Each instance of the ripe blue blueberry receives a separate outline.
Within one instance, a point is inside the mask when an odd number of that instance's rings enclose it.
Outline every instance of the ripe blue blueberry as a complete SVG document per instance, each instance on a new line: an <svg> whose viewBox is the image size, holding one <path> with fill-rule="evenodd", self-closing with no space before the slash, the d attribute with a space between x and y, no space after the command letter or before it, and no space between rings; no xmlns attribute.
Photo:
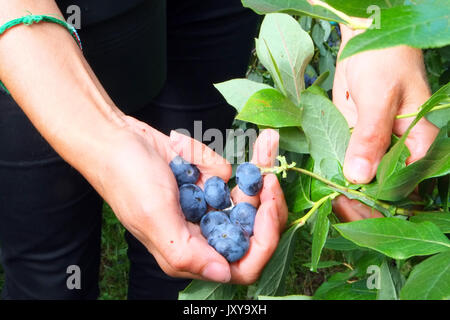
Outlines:
<svg viewBox="0 0 450 320"><path fill-rule="evenodd" d="M213 176L206 181L204 186L205 198L207 204L216 209L221 210L231 206L230 195L230 191L226 183L219 177Z"/></svg>
<svg viewBox="0 0 450 320"><path fill-rule="evenodd" d="M257 210L254 206L246 202L241 202L236 205L232 210L230 214L230 219L232 223L236 225L241 227L248 236L252 236L253 234L254 223Z"/></svg>
<svg viewBox="0 0 450 320"><path fill-rule="evenodd" d="M218 226L212 231L208 238L208 243L218 252L223 256L230 262L234 262L240 259L245 255L249 248L249 239L242 229L230 223L226 223Z"/></svg>
<svg viewBox="0 0 450 320"><path fill-rule="evenodd" d="M202 217L207 211L207 205L204 196L204 194L200 187L194 184L184 184L179 188L180 205L185 216L188 221L195 222L199 222Z"/></svg>
<svg viewBox="0 0 450 320"><path fill-rule="evenodd" d="M198 181L200 173L198 168L194 165L188 162L179 156L176 156L170 163L169 165L177 181L178 186L181 186L185 184L194 184Z"/></svg>
<svg viewBox="0 0 450 320"><path fill-rule="evenodd" d="M210 211L201 218L200 225L201 231L204 237L207 238L216 228L217 227L224 224L229 224L231 223L229 218L227 214L223 212L219 211Z"/></svg>
<svg viewBox="0 0 450 320"><path fill-rule="evenodd" d="M249 196L254 196L258 194L262 187L263 183L263 179L259 168L251 163L246 162L238 166L236 173L236 182L239 187L239 189Z"/></svg>

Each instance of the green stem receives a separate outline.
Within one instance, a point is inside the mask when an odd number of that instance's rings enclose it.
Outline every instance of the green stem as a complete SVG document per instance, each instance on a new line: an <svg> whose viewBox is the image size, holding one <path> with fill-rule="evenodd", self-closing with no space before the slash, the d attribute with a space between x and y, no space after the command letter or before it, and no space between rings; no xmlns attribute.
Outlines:
<svg viewBox="0 0 450 320"><path fill-rule="evenodd" d="M293 170L302 173L322 182L335 190L340 193L347 193L352 194L359 197L363 197L370 200L377 205L395 214L402 215L410 216L421 213L428 212L426 211L411 210L403 208L400 208L396 206L373 198L362 192L342 186L333 182L328 180L325 178L307 170L302 168L293 167L286 170Z"/></svg>
<svg viewBox="0 0 450 320"><path fill-rule="evenodd" d="M316 202L314 204L310 210L302 217L294 221L291 225L297 225L301 226L305 224L308 219L314 214L314 212L318 210L322 204L326 202L329 199L333 199L339 195L339 192L335 192L322 198Z"/></svg>
<svg viewBox="0 0 450 320"><path fill-rule="evenodd" d="M396 119L401 119L405 118L416 117L420 111L418 111L417 112L406 114L398 115L397 114ZM431 112L448 108L450 108L450 103L448 103L446 104L440 105L433 108L428 112Z"/></svg>
<svg viewBox="0 0 450 320"><path fill-rule="evenodd" d="M323 177L305 169L301 168L294 167L292 168L287 169L289 170L293 170L302 173L322 182L329 186L341 191L351 193L351 191L356 191L335 183Z"/></svg>
<svg viewBox="0 0 450 320"><path fill-rule="evenodd" d="M438 213L442 213L442 211L428 211L414 210L410 210L402 208L397 207L395 212L396 214L410 216L420 214Z"/></svg>

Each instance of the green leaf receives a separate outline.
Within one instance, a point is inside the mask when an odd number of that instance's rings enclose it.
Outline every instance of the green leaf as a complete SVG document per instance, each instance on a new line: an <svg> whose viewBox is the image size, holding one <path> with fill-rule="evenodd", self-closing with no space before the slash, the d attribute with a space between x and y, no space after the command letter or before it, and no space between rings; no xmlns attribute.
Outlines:
<svg viewBox="0 0 450 320"><path fill-rule="evenodd" d="M379 273L380 279L380 288L378 291L377 296L377 300L397 300L397 294L396 290L387 261L385 260L384 260L380 268L380 275Z"/></svg>
<svg viewBox="0 0 450 320"><path fill-rule="evenodd" d="M264 14L276 12L281 12L300 15L306 14L315 18L323 19L328 20L333 20L339 22L345 22L333 13L322 7L317 6L313 6L309 4L307 0L298 0L294 1L290 0L242 0L243 6L250 8L259 14Z"/></svg>
<svg viewBox="0 0 450 320"><path fill-rule="evenodd" d="M232 106L239 112L240 112L247 102L250 97L257 92L263 89L267 89L272 88L268 85L264 84L248 80L249 79L233 79L225 82L214 84L216 88L224 97L228 103Z"/></svg>
<svg viewBox="0 0 450 320"><path fill-rule="evenodd" d="M335 68L336 62L335 58L330 51L326 51L324 55L320 58L319 63L319 70L322 74L324 72L328 72L331 74L330 75L327 79L321 86L323 89L327 91L332 89L334 80L336 67Z"/></svg>
<svg viewBox="0 0 450 320"><path fill-rule="evenodd" d="M334 159L331 159L325 158L321 160L320 165L320 171L325 178L340 185L346 186L346 180L344 176L342 168L338 160Z"/></svg>
<svg viewBox="0 0 450 320"><path fill-rule="evenodd" d="M425 157L398 171L383 180L383 184L381 189L376 183L366 188L366 193L375 196L379 199L391 201L397 201L406 198L415 188L420 182L428 178L446 175L450 173L450 161L448 157L450 153L450 139L446 135L446 128L442 128L440 134L436 139L428 151Z"/></svg>
<svg viewBox="0 0 450 320"><path fill-rule="evenodd" d="M341 236L340 237L334 238L328 238L324 246L325 248L340 251L349 251L361 249L365 249L359 246L353 242Z"/></svg>
<svg viewBox="0 0 450 320"><path fill-rule="evenodd" d="M305 154L309 153L309 149L306 137L303 131L300 127L285 127L279 128L279 132L280 138L279 145L281 149L292 152Z"/></svg>
<svg viewBox="0 0 450 320"><path fill-rule="evenodd" d="M198 280L193 280L184 290L179 293L178 300L231 300L234 296L236 292L236 287L235 285L210 282Z"/></svg>
<svg viewBox="0 0 450 320"><path fill-rule="evenodd" d="M325 71L319 75L312 85L313 86L321 86L327 79L331 78L330 76L330 72L327 70Z"/></svg>
<svg viewBox="0 0 450 320"><path fill-rule="evenodd" d="M342 272L338 272L332 275L327 280L327 281L322 283L319 287L314 294L313 298L316 299L322 299L326 297L327 293L336 288L338 288L346 284L347 279L348 280L355 275L355 271L351 270L349 270Z"/></svg>
<svg viewBox="0 0 450 320"><path fill-rule="evenodd" d="M296 213L301 212L306 209L311 208L314 204L310 199L311 183L312 177L294 172L292 173L295 174L295 180L287 184L285 188L283 188L288 206L290 212ZM311 170L314 164L311 158L309 156L308 159L303 165L307 170Z"/></svg>
<svg viewBox="0 0 450 320"><path fill-rule="evenodd" d="M346 281L354 275L354 271L346 271L348 272L334 274L328 281L323 283L316 291L312 299L323 300L376 300L376 290L371 290L367 289L366 281L364 280L358 281L353 283L349 283Z"/></svg>
<svg viewBox="0 0 450 320"><path fill-rule="evenodd" d="M303 30L306 30L304 31L309 32L311 29L312 21L312 17L308 16L301 16L299 20L299 22Z"/></svg>
<svg viewBox="0 0 450 320"><path fill-rule="evenodd" d="M274 13L266 15L261 26L259 37L256 42L256 49L258 57L263 65L269 70L278 88L296 105L300 102L300 92L304 89L304 76L305 70L314 53L314 47L311 39L307 32L304 31L296 20L287 14Z"/></svg>
<svg viewBox="0 0 450 320"><path fill-rule="evenodd" d="M431 213L427 213L417 214L411 217L410 220L411 222L418 223L422 222L427 221L434 223L443 233L450 233L450 213L439 213L429 212Z"/></svg>
<svg viewBox="0 0 450 320"><path fill-rule="evenodd" d="M312 179L311 184L311 200L313 201L317 201L326 196L331 194L336 191L332 189L325 184L318 180L314 179Z"/></svg>
<svg viewBox="0 0 450 320"><path fill-rule="evenodd" d="M334 226L342 236L354 242L360 246L370 248L380 252L394 259L406 259L413 256L419 256L432 254L445 251L450 249L450 242L446 236L441 232L437 226L430 222L414 223L396 218L373 218L346 223L336 224Z"/></svg>
<svg viewBox="0 0 450 320"><path fill-rule="evenodd" d="M398 162L404 153L404 149L406 148L405 142L408 135L411 130L417 123L417 122L427 114L429 110L442 101L447 99L450 95L450 84L447 84L440 89L429 98L422 106L419 113L416 117L412 122L406 131L394 146L385 154L380 163L377 170L377 175L378 191L382 192L387 179L393 174L398 167Z"/></svg>
<svg viewBox="0 0 450 320"><path fill-rule="evenodd" d="M346 262L353 267L354 277L362 279L363 278L367 278L371 273L368 272L371 266L380 266L386 257L382 254L376 251L369 249L364 249L362 250L356 250L344 253Z"/></svg>
<svg viewBox="0 0 450 320"><path fill-rule="evenodd" d="M304 111L302 123L302 127L308 139L310 152L317 166L319 167L322 159L336 159L342 167L344 160L346 150L350 136L348 124L343 116L340 112L329 99L322 96L314 94L306 90L302 94L302 99L300 105Z"/></svg>
<svg viewBox="0 0 450 320"><path fill-rule="evenodd" d="M267 41L264 39L260 41L259 39L255 39L256 50L258 58L261 64L268 70L276 88L281 91L283 95L287 96L287 92L285 87L283 81L278 64L268 45Z"/></svg>
<svg viewBox="0 0 450 320"><path fill-rule="evenodd" d="M253 123L260 125L268 126L276 128L285 127L300 126L302 115L302 109L294 105L288 98L283 95L276 89L271 88L269 89L263 89L255 93L250 97L245 105L237 116L236 119Z"/></svg>
<svg viewBox="0 0 450 320"><path fill-rule="evenodd" d="M261 295L257 297L259 301L260 300L313 300L313 297L304 295L297 295L279 296L267 296Z"/></svg>
<svg viewBox="0 0 450 320"><path fill-rule="evenodd" d="M327 99L329 99L327 92L321 87L317 85L314 84L312 85L306 89L306 91L311 93L312 94L320 95Z"/></svg>
<svg viewBox="0 0 450 320"><path fill-rule="evenodd" d="M313 206L313 202L309 198L310 191L305 184L309 183L305 180L309 179L303 176L299 175L293 183L289 184L285 191L286 200L288 204L289 211L293 213L298 213Z"/></svg>
<svg viewBox="0 0 450 320"><path fill-rule="evenodd" d="M397 162L396 169L395 167L394 172L396 172L406 167L406 161L411 154L408 148L403 148L402 152ZM394 135L392 135L393 145L401 139Z"/></svg>
<svg viewBox="0 0 450 320"><path fill-rule="evenodd" d="M426 118L436 126L439 128L441 128L447 125L447 124L450 119L450 108L445 108L447 109L443 109L429 112L426 116Z"/></svg>
<svg viewBox="0 0 450 320"><path fill-rule="evenodd" d="M332 6L332 7L353 17L361 17L368 18L372 13L367 10L369 6L374 5L381 9L385 9L398 6L403 5L404 0L371 0L370 3L366 0L344 0L346 1L338 0L326 0L325 2Z"/></svg>
<svg viewBox="0 0 450 320"><path fill-rule="evenodd" d="M295 243L295 235L300 226L301 225L297 224L288 229L283 235L274 254L264 269L258 282L258 286L255 293L255 296L265 295L270 296L283 295L284 293L285 281L287 273L289 269L293 254Z"/></svg>
<svg viewBox="0 0 450 320"><path fill-rule="evenodd" d="M316 267L317 269L321 269L328 268L341 265L343 264L342 262L334 261L319 261L319 262ZM302 265L310 269L312 265L311 263L306 263Z"/></svg>
<svg viewBox="0 0 450 320"><path fill-rule="evenodd" d="M450 43L450 29L448 21L450 14L450 7L447 0L430 0L414 5L402 6L381 10L381 28L377 29L375 28L367 30L363 33L352 38L343 49L339 59L344 59L362 51L386 48L401 45L407 45L417 48L429 48L442 47Z"/></svg>
<svg viewBox="0 0 450 320"><path fill-rule="evenodd" d="M400 298L403 300L435 300L450 299L450 250L431 257L415 266L400 293Z"/></svg>
<svg viewBox="0 0 450 320"><path fill-rule="evenodd" d="M310 271L317 272L317 266L319 262L322 250L326 241L330 225L329 221L328 216L331 212L332 208L330 198L318 209L316 220L314 224L313 233L312 247L311 266Z"/></svg>
<svg viewBox="0 0 450 320"><path fill-rule="evenodd" d="M324 31L323 42L325 42L329 39L331 32L331 24L327 21L323 20L319 20L318 22L320 26L321 26Z"/></svg>
<svg viewBox="0 0 450 320"><path fill-rule="evenodd" d="M319 50L320 54L323 56L326 52L326 50L323 44L324 42L323 38L324 40L325 31L318 22L315 24L314 25L311 33L311 37L315 45Z"/></svg>

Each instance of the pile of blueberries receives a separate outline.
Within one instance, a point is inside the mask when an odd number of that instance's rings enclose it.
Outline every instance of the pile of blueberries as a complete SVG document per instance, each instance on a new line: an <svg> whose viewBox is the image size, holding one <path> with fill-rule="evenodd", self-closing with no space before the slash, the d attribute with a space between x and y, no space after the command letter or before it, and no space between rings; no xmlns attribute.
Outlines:
<svg viewBox="0 0 450 320"><path fill-rule="evenodd" d="M205 182L203 190L195 184L198 180L200 175L199 168L177 155L170 163L170 167L178 183L180 205L187 220L196 223L200 222L201 232L211 246L230 262L234 262L242 258L249 249L249 239L252 235L257 208L245 201L233 206L230 195L230 191L224 180L216 176L211 177ZM236 182L239 188L247 195L254 196L258 194L263 184L263 180L259 167L247 162L238 166L236 173Z"/></svg>

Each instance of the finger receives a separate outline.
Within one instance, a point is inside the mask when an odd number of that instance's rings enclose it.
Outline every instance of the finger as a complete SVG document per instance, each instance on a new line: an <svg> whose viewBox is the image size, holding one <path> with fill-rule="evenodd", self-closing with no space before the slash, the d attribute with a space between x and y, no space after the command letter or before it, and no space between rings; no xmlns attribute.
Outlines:
<svg viewBox="0 0 450 320"><path fill-rule="evenodd" d="M358 93L358 98L354 98L358 108L358 119L350 140L345 156L344 167L344 174L347 179L354 183L369 183L375 175L378 165L390 144L394 118L398 109L398 87L393 87L392 89L375 96L370 85L364 85Z"/></svg>
<svg viewBox="0 0 450 320"><path fill-rule="evenodd" d="M243 202L246 202L252 205L257 208L260 204L260 200L259 196L249 196L244 193L240 190L238 186L237 186L232 189L230 194L233 202L235 204Z"/></svg>
<svg viewBox="0 0 450 320"><path fill-rule="evenodd" d="M280 227L278 221L277 206L275 200L269 200L262 204L258 211L255 219L254 234L250 239L250 248L246 255L240 260L230 265L231 268L232 282L243 284L251 284L257 280L263 268L268 262L276 248L279 240L279 229Z"/></svg>
<svg viewBox="0 0 450 320"><path fill-rule="evenodd" d="M278 154L279 138L279 134L276 130L270 129L266 129L261 132L256 141L253 148L253 153L251 163L263 167L270 167L274 165L276 158Z"/></svg>
<svg viewBox="0 0 450 320"><path fill-rule="evenodd" d="M406 139L405 144L408 148L410 152L410 157L406 160L406 164L408 165L424 157L435 139L439 132L439 129L427 120L422 118L411 131Z"/></svg>
<svg viewBox="0 0 450 320"><path fill-rule="evenodd" d="M288 217L288 208L285 200L284 195L276 175L272 174L269 174L264 177L264 181L263 188L260 195L261 203L263 204L271 201L275 201L276 208L280 229L279 231L282 232L285 228Z"/></svg>
<svg viewBox="0 0 450 320"><path fill-rule="evenodd" d="M435 139L439 131L439 129L426 119L422 118L412 129L406 139L405 143L410 152L410 157L405 161L408 165L420 159L424 156ZM420 81L420 79L414 83L416 83L413 89L408 91L399 112L401 114L410 114L418 111L421 105L427 101L431 94L425 81ZM411 118L397 119L394 124L394 133L400 136L402 136L414 119L412 116Z"/></svg>
<svg viewBox="0 0 450 320"><path fill-rule="evenodd" d="M264 129L260 134L255 142L253 149L253 153L251 162L256 165L263 167L271 167L274 165L276 157L278 153L279 140L279 136L278 132L272 129ZM248 196L237 187L232 190L231 195L234 203L247 202L251 204L256 207L259 207L260 199L259 195L253 196Z"/></svg>
<svg viewBox="0 0 450 320"><path fill-rule="evenodd" d="M370 218L375 218L384 217L381 213L376 210L371 208L356 200L351 200L344 196L340 196L333 200L333 210L341 222L348 222L360 220Z"/></svg>
<svg viewBox="0 0 450 320"><path fill-rule="evenodd" d="M230 179L232 172L232 168L228 161L201 142L179 133L173 130L170 134L170 144L175 152L186 160L196 165L202 174L201 179L204 183L210 176L217 176L226 181Z"/></svg>

